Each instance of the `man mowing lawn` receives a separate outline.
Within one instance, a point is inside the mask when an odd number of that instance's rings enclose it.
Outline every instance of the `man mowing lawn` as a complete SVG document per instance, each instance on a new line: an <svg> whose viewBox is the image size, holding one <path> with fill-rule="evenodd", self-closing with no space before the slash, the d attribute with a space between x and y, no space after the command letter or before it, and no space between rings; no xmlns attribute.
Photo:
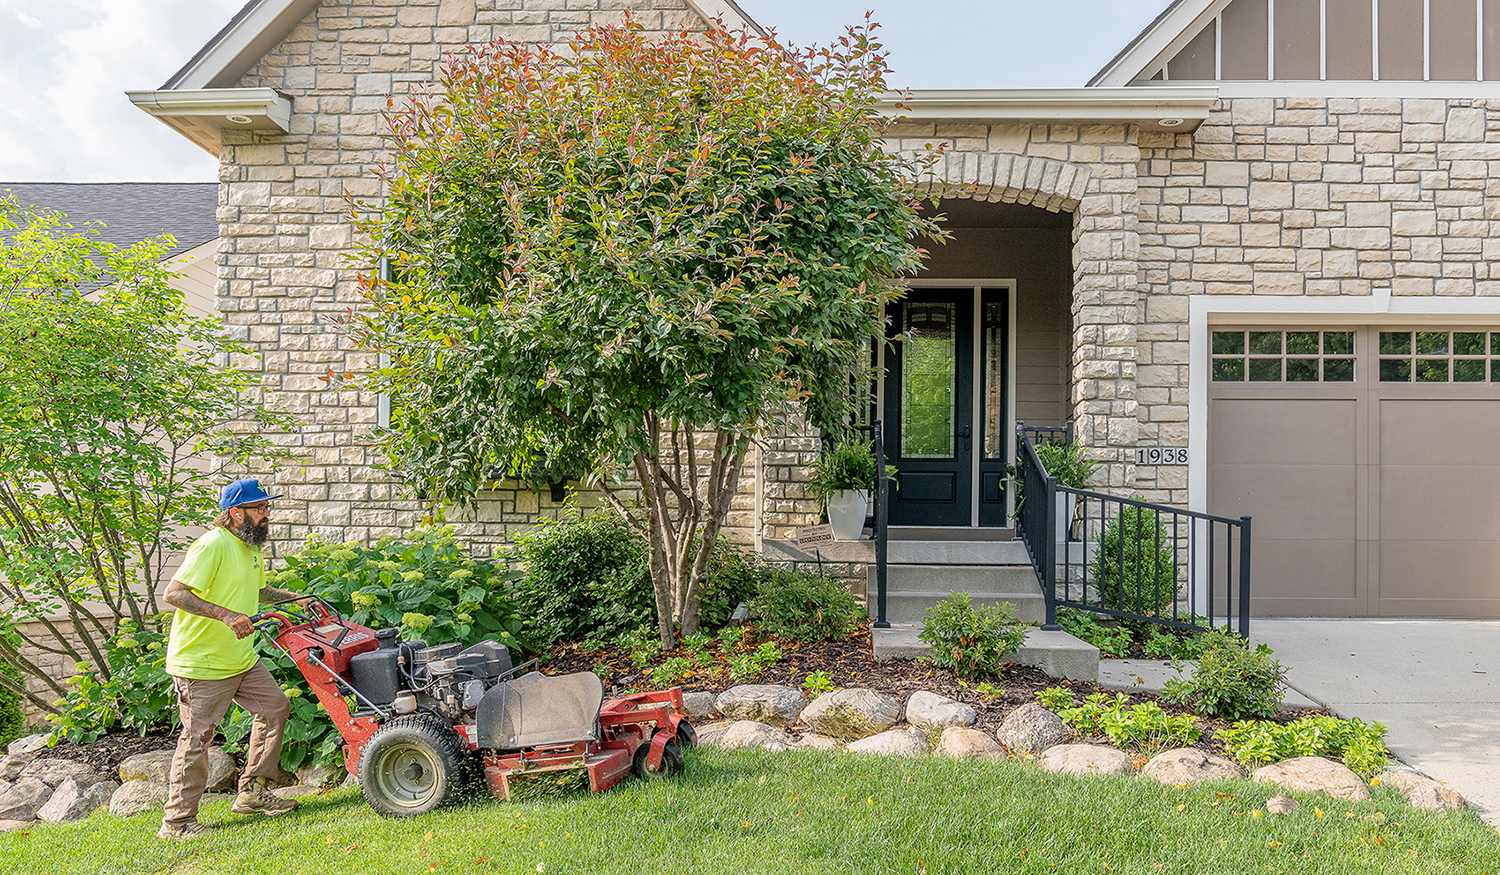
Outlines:
<svg viewBox="0 0 1500 875"><path fill-rule="evenodd" d="M298 803L275 796L269 786L279 769L280 749L289 709L288 699L256 655L251 638L255 630L250 618L261 603L297 598L298 594L266 586L261 546L268 536L270 500L281 496L266 494L256 479L239 479L222 489L219 512L210 531L194 542L164 594L164 601L176 609L167 648L166 669L173 678L182 728L169 771L169 792L158 838L189 839L207 830L197 819L199 803L207 784L207 750L215 729L233 701L255 716L244 767L232 812L273 816L295 809Z"/></svg>

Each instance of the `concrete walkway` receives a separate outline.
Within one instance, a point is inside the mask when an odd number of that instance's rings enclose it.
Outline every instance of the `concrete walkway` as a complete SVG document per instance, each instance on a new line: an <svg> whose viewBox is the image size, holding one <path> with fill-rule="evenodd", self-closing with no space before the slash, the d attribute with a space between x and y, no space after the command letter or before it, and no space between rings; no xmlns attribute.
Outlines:
<svg viewBox="0 0 1500 875"><path fill-rule="evenodd" d="M1251 622L1252 642L1269 644L1280 661L1289 668L1288 681L1298 691L1341 717L1378 721L1388 727L1387 746L1404 763L1446 783L1470 801L1487 821L1500 827L1500 621L1424 620L1284 620L1256 619Z"/></svg>

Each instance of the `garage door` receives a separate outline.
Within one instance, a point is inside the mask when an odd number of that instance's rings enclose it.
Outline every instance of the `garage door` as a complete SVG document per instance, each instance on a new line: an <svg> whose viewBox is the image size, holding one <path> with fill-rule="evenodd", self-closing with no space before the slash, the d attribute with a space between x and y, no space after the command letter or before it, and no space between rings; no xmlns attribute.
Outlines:
<svg viewBox="0 0 1500 875"><path fill-rule="evenodd" d="M1225 328L1213 329L1209 424L1209 512L1227 516L1253 516L1252 612L1260 616L1500 617L1500 330L1451 327Z"/></svg>

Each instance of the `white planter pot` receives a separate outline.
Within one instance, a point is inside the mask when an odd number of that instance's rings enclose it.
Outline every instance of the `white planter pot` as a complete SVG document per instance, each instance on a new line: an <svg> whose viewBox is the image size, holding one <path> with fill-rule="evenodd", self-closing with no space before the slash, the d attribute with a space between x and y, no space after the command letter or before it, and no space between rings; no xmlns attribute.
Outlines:
<svg viewBox="0 0 1500 875"><path fill-rule="evenodd" d="M858 540L861 536L868 507L868 492L861 490L847 490L833 493L828 500L827 508L829 520L835 537L840 540Z"/></svg>
<svg viewBox="0 0 1500 875"><path fill-rule="evenodd" d="M1056 497L1055 540L1059 543L1067 542L1069 536L1069 532L1074 515L1077 496L1071 493L1058 492Z"/></svg>

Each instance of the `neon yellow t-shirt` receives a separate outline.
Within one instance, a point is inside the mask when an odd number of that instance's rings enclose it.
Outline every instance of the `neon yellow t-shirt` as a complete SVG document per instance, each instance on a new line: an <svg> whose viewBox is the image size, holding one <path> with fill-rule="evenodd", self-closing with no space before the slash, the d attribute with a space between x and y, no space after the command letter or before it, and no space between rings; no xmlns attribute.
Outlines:
<svg viewBox="0 0 1500 875"><path fill-rule="evenodd" d="M183 563L173 577L206 601L248 616L255 613L259 605L259 593L264 583L264 569L261 550L250 546L226 529L217 527L191 544ZM168 673L177 677L212 680L232 677L250 669L256 662L252 636L241 639L222 621L178 610L175 614L169 638L165 668Z"/></svg>

